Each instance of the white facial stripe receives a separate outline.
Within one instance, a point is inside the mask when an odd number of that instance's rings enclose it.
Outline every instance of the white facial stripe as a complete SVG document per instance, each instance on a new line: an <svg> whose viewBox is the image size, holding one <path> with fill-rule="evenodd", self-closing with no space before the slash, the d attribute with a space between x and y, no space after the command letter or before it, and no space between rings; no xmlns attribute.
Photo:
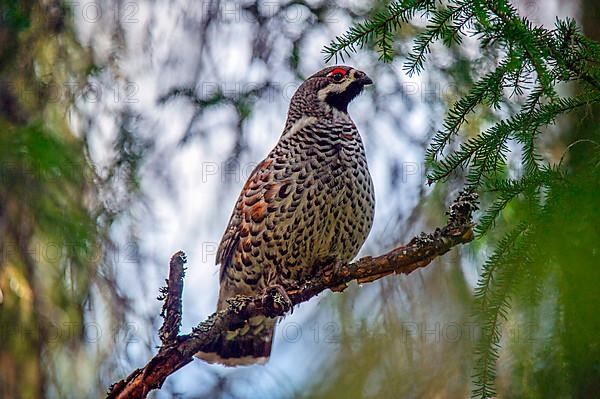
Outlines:
<svg viewBox="0 0 600 399"><path fill-rule="evenodd" d="M343 81L339 83L333 83L322 89L318 92L318 96L319 100L324 101L329 93L340 93L345 91L348 87L354 80L354 76L352 73L352 77L348 77Z"/></svg>
<svg viewBox="0 0 600 399"><path fill-rule="evenodd" d="M318 121L316 117L302 117L302 118L295 122L292 126L285 134L285 136L292 136L299 131L308 125L315 123Z"/></svg>

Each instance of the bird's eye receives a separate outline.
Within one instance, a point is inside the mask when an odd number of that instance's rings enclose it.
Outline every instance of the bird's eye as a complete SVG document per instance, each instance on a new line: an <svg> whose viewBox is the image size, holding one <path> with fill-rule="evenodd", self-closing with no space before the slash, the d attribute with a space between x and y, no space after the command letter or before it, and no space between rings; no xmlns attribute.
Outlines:
<svg viewBox="0 0 600 399"><path fill-rule="evenodd" d="M346 74L346 73L344 70L340 69L336 69L332 71L329 76L335 81L338 82L342 81Z"/></svg>

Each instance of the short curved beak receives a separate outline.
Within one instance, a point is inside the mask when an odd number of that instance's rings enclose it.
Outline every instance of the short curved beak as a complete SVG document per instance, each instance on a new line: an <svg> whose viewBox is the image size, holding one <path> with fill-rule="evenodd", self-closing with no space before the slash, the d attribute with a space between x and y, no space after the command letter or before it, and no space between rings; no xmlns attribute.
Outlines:
<svg viewBox="0 0 600 399"><path fill-rule="evenodd" d="M363 72L357 70L355 74L355 79L363 85L368 85L373 84L373 83L372 79Z"/></svg>

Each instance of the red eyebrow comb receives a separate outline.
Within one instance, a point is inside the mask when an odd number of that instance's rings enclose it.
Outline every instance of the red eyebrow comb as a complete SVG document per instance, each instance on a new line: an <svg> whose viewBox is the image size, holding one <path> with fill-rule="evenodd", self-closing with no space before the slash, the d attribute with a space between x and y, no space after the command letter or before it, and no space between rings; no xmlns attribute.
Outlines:
<svg viewBox="0 0 600 399"><path fill-rule="evenodd" d="M340 73L344 76L346 75L347 71L341 68L334 68L329 74L330 76L336 74L336 73Z"/></svg>

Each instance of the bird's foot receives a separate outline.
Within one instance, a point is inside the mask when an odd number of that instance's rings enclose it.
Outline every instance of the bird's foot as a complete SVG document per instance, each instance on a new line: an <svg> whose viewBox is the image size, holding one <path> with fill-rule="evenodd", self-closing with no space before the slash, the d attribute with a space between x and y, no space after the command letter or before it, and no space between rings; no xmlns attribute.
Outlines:
<svg viewBox="0 0 600 399"><path fill-rule="evenodd" d="M273 317L281 315L293 309L293 304L286 291L281 285L273 285L266 288L262 300L263 305L267 311L267 316Z"/></svg>
<svg viewBox="0 0 600 399"><path fill-rule="evenodd" d="M282 278L278 280L278 284L276 284L280 286L285 290L298 290L302 287L301 286L300 282L290 279L284 279Z"/></svg>
<svg viewBox="0 0 600 399"><path fill-rule="evenodd" d="M321 269L320 273L323 278L330 281L335 279L342 274L344 267L348 264L338 259L330 259ZM343 283L338 286L333 286L329 288L335 292L340 292L347 288L347 284Z"/></svg>
<svg viewBox="0 0 600 399"><path fill-rule="evenodd" d="M341 270L346 264L346 263L334 258L330 258L325 262L323 262L323 266L321 268L320 273L324 276L333 276L338 275Z"/></svg>

